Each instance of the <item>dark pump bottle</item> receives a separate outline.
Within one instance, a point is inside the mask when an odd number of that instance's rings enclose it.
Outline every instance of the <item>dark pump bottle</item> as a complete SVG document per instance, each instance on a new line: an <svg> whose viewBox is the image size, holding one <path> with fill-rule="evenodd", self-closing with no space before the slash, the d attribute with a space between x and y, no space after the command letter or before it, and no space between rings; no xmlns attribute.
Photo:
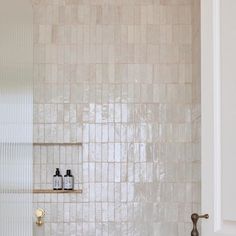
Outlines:
<svg viewBox="0 0 236 236"><path fill-rule="evenodd" d="M53 189L56 190L62 190L63 186L63 179L61 173L60 175L60 171L59 168L56 168L56 172L54 176L53 177Z"/></svg>
<svg viewBox="0 0 236 236"><path fill-rule="evenodd" d="M64 175L64 190L73 190L74 188L74 178L72 174L71 175L71 170L67 170L66 175Z"/></svg>

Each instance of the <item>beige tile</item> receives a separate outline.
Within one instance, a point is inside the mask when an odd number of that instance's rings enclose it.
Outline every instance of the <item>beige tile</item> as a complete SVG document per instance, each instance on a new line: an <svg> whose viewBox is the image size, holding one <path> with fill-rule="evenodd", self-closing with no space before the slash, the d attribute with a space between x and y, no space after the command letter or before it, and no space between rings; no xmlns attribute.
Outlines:
<svg viewBox="0 0 236 236"><path fill-rule="evenodd" d="M192 2L192 0L160 0L160 4L163 5L190 5Z"/></svg>
<svg viewBox="0 0 236 236"><path fill-rule="evenodd" d="M90 6L90 24L102 24L102 7L101 5L99 6Z"/></svg>
<svg viewBox="0 0 236 236"><path fill-rule="evenodd" d="M173 43L173 29L172 31L173 26L170 24L168 25L160 25L160 43Z"/></svg>
<svg viewBox="0 0 236 236"><path fill-rule="evenodd" d="M147 61L147 45L145 44L136 44L134 47L134 63L146 63Z"/></svg>
<svg viewBox="0 0 236 236"><path fill-rule="evenodd" d="M173 28L173 41L174 43L183 44L191 44L192 42L192 29L190 25L174 25Z"/></svg>
<svg viewBox="0 0 236 236"><path fill-rule="evenodd" d="M107 44L113 44L114 42L115 33L115 29L114 26L110 25L106 25L102 26L102 43Z"/></svg>
<svg viewBox="0 0 236 236"><path fill-rule="evenodd" d="M192 54L191 45L180 45L179 48L179 62L182 63L191 63L192 61Z"/></svg>
<svg viewBox="0 0 236 236"><path fill-rule="evenodd" d="M159 63L160 61L160 47L159 45L155 45L149 44L147 47L147 62L150 63Z"/></svg>
<svg viewBox="0 0 236 236"><path fill-rule="evenodd" d="M145 25L137 25L139 26L134 26L134 42L138 44L146 44L147 42L147 26Z"/></svg>
<svg viewBox="0 0 236 236"><path fill-rule="evenodd" d="M178 16L179 24L191 24L191 5L187 6L179 6L178 9Z"/></svg>
<svg viewBox="0 0 236 236"><path fill-rule="evenodd" d="M123 6L120 8L121 16L121 24L127 25L131 25L134 24L134 6Z"/></svg>
<svg viewBox="0 0 236 236"><path fill-rule="evenodd" d="M147 28L147 43L150 44L158 44L160 41L160 27L157 25L148 25Z"/></svg>
<svg viewBox="0 0 236 236"><path fill-rule="evenodd" d="M178 73L178 65L176 64L162 64L158 66L155 66L154 73L154 82L157 83L177 83L179 82Z"/></svg>
<svg viewBox="0 0 236 236"><path fill-rule="evenodd" d="M116 63L134 63L134 45L132 44L119 44L121 45L116 45L115 52L116 57L115 60Z"/></svg>
<svg viewBox="0 0 236 236"><path fill-rule="evenodd" d="M160 6L160 24L165 24L163 25L170 24L178 24L179 22L179 18L177 17L179 17L178 13L179 15L178 7L172 6Z"/></svg>
<svg viewBox="0 0 236 236"><path fill-rule="evenodd" d="M163 63L178 63L180 60L180 50L178 45L174 44L161 44L160 47L160 62Z"/></svg>

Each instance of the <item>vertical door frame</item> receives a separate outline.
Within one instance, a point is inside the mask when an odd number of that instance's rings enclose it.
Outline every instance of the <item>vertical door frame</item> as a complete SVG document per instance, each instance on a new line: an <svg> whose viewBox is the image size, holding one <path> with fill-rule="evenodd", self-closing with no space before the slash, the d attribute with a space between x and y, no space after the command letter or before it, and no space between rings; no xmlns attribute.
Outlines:
<svg viewBox="0 0 236 236"><path fill-rule="evenodd" d="M221 209L221 94L220 47L220 0L202 0L201 3L201 107L202 121L201 132L202 148L201 152L202 170L202 212L211 215L208 221L203 222L203 236L211 236L213 233L222 229Z"/></svg>

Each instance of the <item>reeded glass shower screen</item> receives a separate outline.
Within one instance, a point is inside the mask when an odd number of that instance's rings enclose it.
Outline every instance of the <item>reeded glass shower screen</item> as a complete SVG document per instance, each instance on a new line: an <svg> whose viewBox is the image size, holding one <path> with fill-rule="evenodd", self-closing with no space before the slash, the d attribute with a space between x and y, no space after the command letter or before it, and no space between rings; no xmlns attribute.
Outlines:
<svg viewBox="0 0 236 236"><path fill-rule="evenodd" d="M24 0L18 1L9 0L0 2L0 236L32 236L32 181L33 183L32 170L33 167L32 158L33 94L33 24L32 9L30 1Z"/></svg>

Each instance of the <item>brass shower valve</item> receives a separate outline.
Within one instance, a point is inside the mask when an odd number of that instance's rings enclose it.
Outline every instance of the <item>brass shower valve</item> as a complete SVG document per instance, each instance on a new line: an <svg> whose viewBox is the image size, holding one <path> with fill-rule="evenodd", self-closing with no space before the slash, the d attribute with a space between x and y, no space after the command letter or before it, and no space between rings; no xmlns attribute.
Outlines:
<svg viewBox="0 0 236 236"><path fill-rule="evenodd" d="M43 209L39 208L35 211L35 215L37 219L36 224L39 226L43 225L44 223L43 219L45 215L45 211Z"/></svg>

